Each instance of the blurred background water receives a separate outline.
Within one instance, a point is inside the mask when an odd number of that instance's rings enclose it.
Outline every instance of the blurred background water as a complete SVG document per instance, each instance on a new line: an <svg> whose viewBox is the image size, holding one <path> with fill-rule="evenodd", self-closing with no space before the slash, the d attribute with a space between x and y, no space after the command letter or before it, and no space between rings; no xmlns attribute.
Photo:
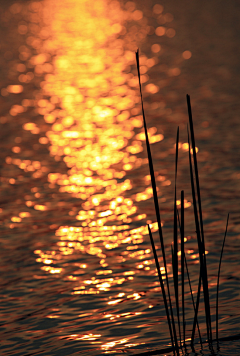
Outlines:
<svg viewBox="0 0 240 356"><path fill-rule="evenodd" d="M217 271L227 216L230 212L229 230L222 263L219 309L220 316L219 337L239 335L239 273L239 222L240 154L239 95L239 49L240 27L238 18L239 2L210 1L157 1L63 0L0 2L0 64L1 185L0 312L1 355L72 355L133 354L165 348L170 344L166 318L146 224L151 222L157 247L160 253L143 130L135 57L135 51L140 48L140 68L145 110L155 169L171 285L171 246L173 235L174 161L177 126L180 130L178 189L178 205L180 209L180 190L185 190L186 238L185 246L195 297L199 272L196 237L192 209L188 162L186 93L191 97L199 166L213 325L215 331L215 304ZM240 344L238 340L220 343L218 355L239 355ZM187 339L191 334L193 314L186 280L187 302ZM198 315L203 339L206 335L203 302ZM210 351L196 347L196 354L209 355Z"/></svg>

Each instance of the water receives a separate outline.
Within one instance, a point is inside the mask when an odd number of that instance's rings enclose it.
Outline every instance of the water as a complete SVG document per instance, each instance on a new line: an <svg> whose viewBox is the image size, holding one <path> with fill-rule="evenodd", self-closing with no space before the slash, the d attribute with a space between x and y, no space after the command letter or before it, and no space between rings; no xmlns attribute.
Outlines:
<svg viewBox="0 0 240 356"><path fill-rule="evenodd" d="M219 259L227 215L230 211L229 233L227 237L222 266L219 307L219 337L239 335L239 178L239 69L238 56L239 24L236 16L239 5L235 2L228 4L202 1L201 9L195 4L184 1L180 9L172 0L158 5L152 2L125 3L101 1L49 1L1 3L1 95L0 99L1 147L1 247L0 251L1 305L0 319L1 351L3 355L69 355L134 354L166 348L170 343L163 302L158 282L146 224L152 223L152 230L157 231L143 131L134 52L139 46L145 108L157 178L160 207L171 283L170 250L173 234L174 165L176 132L179 124L181 146L179 150L178 200L181 188L185 190L186 238L185 245L194 292L197 288L199 268L189 180L186 126L187 122L186 93L191 95L199 164L213 325L214 333L216 281ZM239 353L239 340L221 342L218 355L235 355ZM187 299L187 338L190 337L193 315L186 281ZM200 328L205 339L206 333L203 302L199 314ZM196 354L209 355L209 349L196 347ZM160 247L156 233L154 233L156 244Z"/></svg>

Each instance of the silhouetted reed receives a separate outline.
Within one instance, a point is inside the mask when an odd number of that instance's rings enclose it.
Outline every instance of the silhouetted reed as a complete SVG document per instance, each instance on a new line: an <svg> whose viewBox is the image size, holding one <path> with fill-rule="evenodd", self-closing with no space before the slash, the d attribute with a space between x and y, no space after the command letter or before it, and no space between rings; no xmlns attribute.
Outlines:
<svg viewBox="0 0 240 356"><path fill-rule="evenodd" d="M187 94L187 105L189 120L189 129L187 126L188 142L188 150L190 174L191 187L194 217L199 257L200 266L198 287L196 303L194 301L189 271L186 257L184 249L184 235L185 231L184 212L184 190L181 191L181 219L177 208L177 187L177 175L178 157L179 135L179 128L177 129L176 148L175 169L174 207L172 261L173 280L177 320L177 326L174 318L173 307L173 300L170 293L169 281L167 269L167 264L161 222L156 185L153 165L149 141L143 103L142 92L140 77L139 53L137 50L136 57L143 119L148 159L156 214L163 261L165 271L167 291L166 292L154 242L152 235L150 226L148 224L148 229L154 257L162 293L167 317L168 325L172 347L167 349L148 352L140 355L151 355L164 353L173 351L179 355L179 350L186 346L185 298L185 266L186 269L194 314L190 345L194 351L195 330L197 326L200 343L202 345L203 343L198 321L198 314L201 290L203 290L203 296L207 337L207 341L211 350L213 341L209 291L206 255L202 213L202 209L200 189L197 159L193 124L190 98ZM219 290L220 270L227 231L229 218L228 213L226 228L221 253L218 271L217 283L216 306L216 339L218 342L218 298ZM181 273L180 285L181 297L181 306L182 328L180 317L179 290L178 231L180 231ZM178 337L176 330L178 327Z"/></svg>

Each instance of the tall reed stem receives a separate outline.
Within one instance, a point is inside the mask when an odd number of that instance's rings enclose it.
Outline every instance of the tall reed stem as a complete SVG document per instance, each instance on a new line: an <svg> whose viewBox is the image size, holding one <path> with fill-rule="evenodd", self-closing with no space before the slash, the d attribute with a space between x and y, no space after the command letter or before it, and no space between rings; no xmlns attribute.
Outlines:
<svg viewBox="0 0 240 356"><path fill-rule="evenodd" d="M225 245L225 241L227 233L229 217L229 213L228 213L226 226L225 233L223 241L221 253L220 258L218 273L217 284L216 304L216 337L218 343L218 306L219 292L219 288L220 272L222 259L224 246Z"/></svg>
<svg viewBox="0 0 240 356"><path fill-rule="evenodd" d="M167 286L168 294L168 299L170 310L172 322L172 328L170 332L171 336L171 340L172 338L172 329L173 331L174 341L176 350L178 355L179 355L179 350L177 337L172 306L170 292L168 277L167 266L163 238L161 222L159 206L155 179L153 166L151 153L146 124L144 109L143 104L142 92L141 85L140 74L139 55L139 51L137 51L136 54L137 67L139 83L140 92L141 100L142 111L144 127L145 134L146 138L146 142L148 157L149 167L151 179L155 208L156 215L157 219L159 236L161 245L163 259L166 277ZM168 308L167 304L164 308Z"/></svg>
<svg viewBox="0 0 240 356"><path fill-rule="evenodd" d="M189 136L189 131L188 133L189 155L190 174L192 191L193 204L194 210L195 224L197 236L198 245L200 262L200 273L203 285L204 303L205 307L206 325L207 329L208 341L210 344L212 341L211 316L210 310L209 291L208 284L207 267L206 260L205 247L203 225L202 214L201 201L199 180L195 142L193 124L191 106L190 101L190 97L191 96L187 95L187 104L188 110L191 139L194 168L196 185L198 203L197 205L193 172L192 164L191 151ZM196 323L194 318L193 332L193 336L194 335ZM196 310L198 310L198 305L196 305ZM200 224L198 223L200 219ZM200 294L200 287L199 292Z"/></svg>

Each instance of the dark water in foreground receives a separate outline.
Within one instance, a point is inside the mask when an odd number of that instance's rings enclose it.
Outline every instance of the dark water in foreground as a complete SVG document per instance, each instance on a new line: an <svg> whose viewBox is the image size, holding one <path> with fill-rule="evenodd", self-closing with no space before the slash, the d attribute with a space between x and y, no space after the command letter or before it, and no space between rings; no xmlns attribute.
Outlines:
<svg viewBox="0 0 240 356"><path fill-rule="evenodd" d="M156 244L160 250L158 239L143 132L134 52L140 46L140 59L146 114L159 191L159 199L170 279L172 286L171 245L173 234L174 161L177 125L180 129L178 197L181 189L185 189L186 238L185 247L194 291L196 296L199 268L189 178L186 128L187 121L186 93L190 94L197 142L206 244L212 319L215 338L215 302L218 265L227 216L230 212L229 230L222 263L219 309L219 337L239 335L240 269L239 255L240 239L239 197L240 193L239 135L239 41L240 29L237 16L239 4L234 0L230 5L221 1L201 2L201 6L186 0L179 4L174 1L165 1L161 4L138 2L67 0L47 0L36 2L1 2L0 81L1 85L0 108L1 216L0 255L0 330L2 355L81 355L124 354L131 355L168 347L170 341L163 303L146 225L151 222ZM240 340L220 342L218 355L240 355ZM193 313L186 280L186 309L187 337L190 339ZM203 303L200 303L199 322L204 340L206 334ZM196 346L196 355L212 355L207 347L203 350Z"/></svg>

